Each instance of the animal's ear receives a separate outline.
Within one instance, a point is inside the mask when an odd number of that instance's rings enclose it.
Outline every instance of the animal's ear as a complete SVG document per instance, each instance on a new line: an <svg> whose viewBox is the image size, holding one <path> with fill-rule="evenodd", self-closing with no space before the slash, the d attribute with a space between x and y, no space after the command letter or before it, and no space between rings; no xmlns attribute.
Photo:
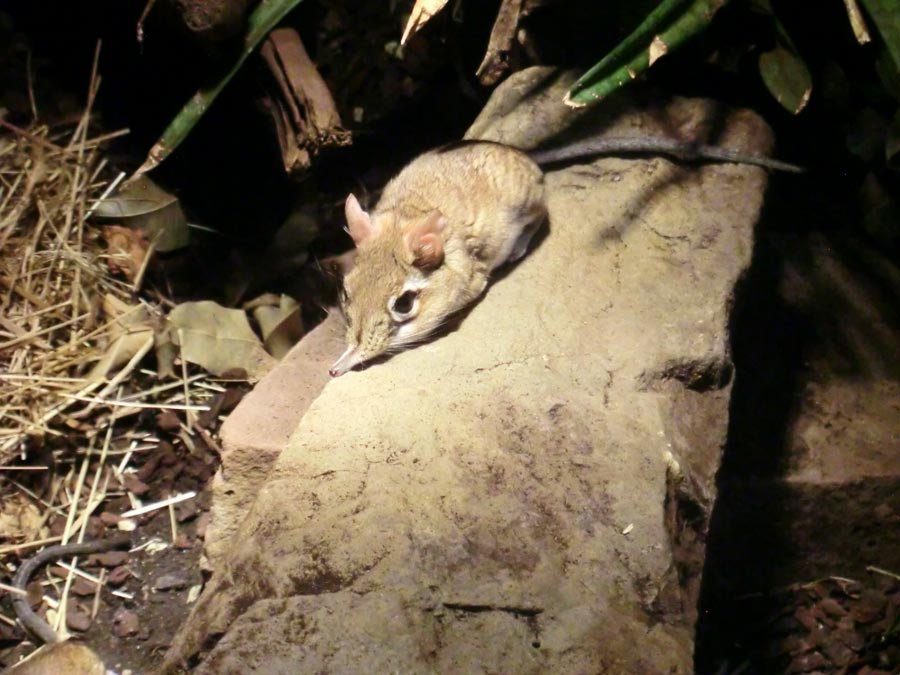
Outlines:
<svg viewBox="0 0 900 675"><path fill-rule="evenodd" d="M377 228L374 224L369 214L363 210L355 196L351 193L348 197L345 203L345 215L347 222L347 230L357 246L369 238L377 233Z"/></svg>
<svg viewBox="0 0 900 675"><path fill-rule="evenodd" d="M447 224L447 219L439 211L435 211L409 229L405 236L405 243L412 256L413 263L417 268L429 270L440 266L444 258L444 242L442 233Z"/></svg>

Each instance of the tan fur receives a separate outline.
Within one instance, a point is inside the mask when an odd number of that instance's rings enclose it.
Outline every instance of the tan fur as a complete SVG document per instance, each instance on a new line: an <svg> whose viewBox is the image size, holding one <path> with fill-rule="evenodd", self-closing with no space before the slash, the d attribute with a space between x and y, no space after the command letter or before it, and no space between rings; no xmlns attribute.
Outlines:
<svg viewBox="0 0 900 675"><path fill-rule="evenodd" d="M451 315L476 299L485 289L491 271L525 249L516 245L526 228L531 228L546 212L543 202L543 173L523 152L499 144L477 142L431 151L410 162L384 189L382 198L370 215L375 235L358 242L358 253L353 271L345 278L348 353L354 352L351 366L424 339ZM434 269L419 269L406 237L433 217L436 210L447 220L439 235L443 257ZM400 294L410 279L422 281L418 314L401 333L387 310L390 298ZM344 373L337 363L336 374Z"/></svg>
<svg viewBox="0 0 900 675"><path fill-rule="evenodd" d="M19 663L4 672L8 675L105 675L106 667L98 655L85 645L67 641L44 646L26 660Z"/></svg>

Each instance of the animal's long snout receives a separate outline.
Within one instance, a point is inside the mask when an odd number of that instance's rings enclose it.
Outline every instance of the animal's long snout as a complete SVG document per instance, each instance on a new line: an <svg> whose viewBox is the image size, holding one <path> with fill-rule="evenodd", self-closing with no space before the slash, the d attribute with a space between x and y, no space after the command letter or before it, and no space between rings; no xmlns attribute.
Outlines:
<svg viewBox="0 0 900 675"><path fill-rule="evenodd" d="M344 374L363 361L360 356L358 347L350 346L330 368L329 373L332 377L338 377Z"/></svg>

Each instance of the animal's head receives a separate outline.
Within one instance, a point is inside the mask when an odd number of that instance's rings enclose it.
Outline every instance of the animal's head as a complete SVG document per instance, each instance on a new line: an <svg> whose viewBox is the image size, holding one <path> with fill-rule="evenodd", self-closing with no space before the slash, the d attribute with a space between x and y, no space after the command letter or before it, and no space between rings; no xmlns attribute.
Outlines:
<svg viewBox="0 0 900 675"><path fill-rule="evenodd" d="M346 201L345 210L348 230L358 249L354 267L345 278L341 302L347 325L347 349L328 372L335 378L357 365L386 353L399 351L423 340L442 322L446 314L439 299L440 290L433 285L433 273L442 265L444 258L444 240L442 235L448 220L437 210L414 222L396 224L382 221L363 210L352 193Z"/></svg>

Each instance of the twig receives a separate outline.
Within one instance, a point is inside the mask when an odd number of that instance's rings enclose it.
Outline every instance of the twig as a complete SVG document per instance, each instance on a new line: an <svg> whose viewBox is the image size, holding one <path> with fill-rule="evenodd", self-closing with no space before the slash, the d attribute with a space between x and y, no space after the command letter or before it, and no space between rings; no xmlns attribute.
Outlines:
<svg viewBox="0 0 900 675"><path fill-rule="evenodd" d="M145 403L133 401L119 401L108 399L103 399L94 397L80 396L76 394L66 394L65 397L75 400L97 404L101 404L109 406L117 406L129 408L166 410L180 410L207 411L211 408L209 406L197 405L188 406L184 405L160 403L160 404Z"/></svg>
<svg viewBox="0 0 900 675"><path fill-rule="evenodd" d="M194 498L197 494L193 491L178 495L147 505L128 511L120 515L123 518L130 518L145 514L159 509L168 507L170 504L174 504Z"/></svg>
<svg viewBox="0 0 900 675"><path fill-rule="evenodd" d="M145 21L155 3L155 0L148 0L136 25L136 38L138 43L141 48L143 47L144 34L143 27Z"/></svg>
<svg viewBox="0 0 900 675"><path fill-rule="evenodd" d="M119 185L126 176L126 172L120 172L117 176L107 187L97 200L92 205L84 216L85 220L89 219L97 208L106 200Z"/></svg>
<svg viewBox="0 0 900 675"><path fill-rule="evenodd" d="M60 541L62 539L61 535L48 538L27 542L20 544L0 547L0 555L4 555L10 553L15 553L34 548L38 548L47 544L52 544Z"/></svg>
<svg viewBox="0 0 900 675"><path fill-rule="evenodd" d="M27 597L27 591L22 589L17 588L0 582L0 590L9 593L23 596Z"/></svg>
<svg viewBox="0 0 900 675"><path fill-rule="evenodd" d="M900 574L895 573L876 566L867 566L866 570L871 572L892 578L900 581Z"/></svg>
<svg viewBox="0 0 900 675"><path fill-rule="evenodd" d="M31 109L33 121L36 122L39 117L34 93L33 82L32 57L31 49L29 48L26 53L26 69L27 81L28 97Z"/></svg>
<svg viewBox="0 0 900 675"><path fill-rule="evenodd" d="M91 620L93 621L96 617L99 611L101 590L105 586L106 582L107 572L105 568L101 568L100 576L96 585L91 610Z"/></svg>
<svg viewBox="0 0 900 675"><path fill-rule="evenodd" d="M177 525L175 512L174 503L170 502L168 505L168 511L170 523L171 534L173 545L177 538Z"/></svg>

